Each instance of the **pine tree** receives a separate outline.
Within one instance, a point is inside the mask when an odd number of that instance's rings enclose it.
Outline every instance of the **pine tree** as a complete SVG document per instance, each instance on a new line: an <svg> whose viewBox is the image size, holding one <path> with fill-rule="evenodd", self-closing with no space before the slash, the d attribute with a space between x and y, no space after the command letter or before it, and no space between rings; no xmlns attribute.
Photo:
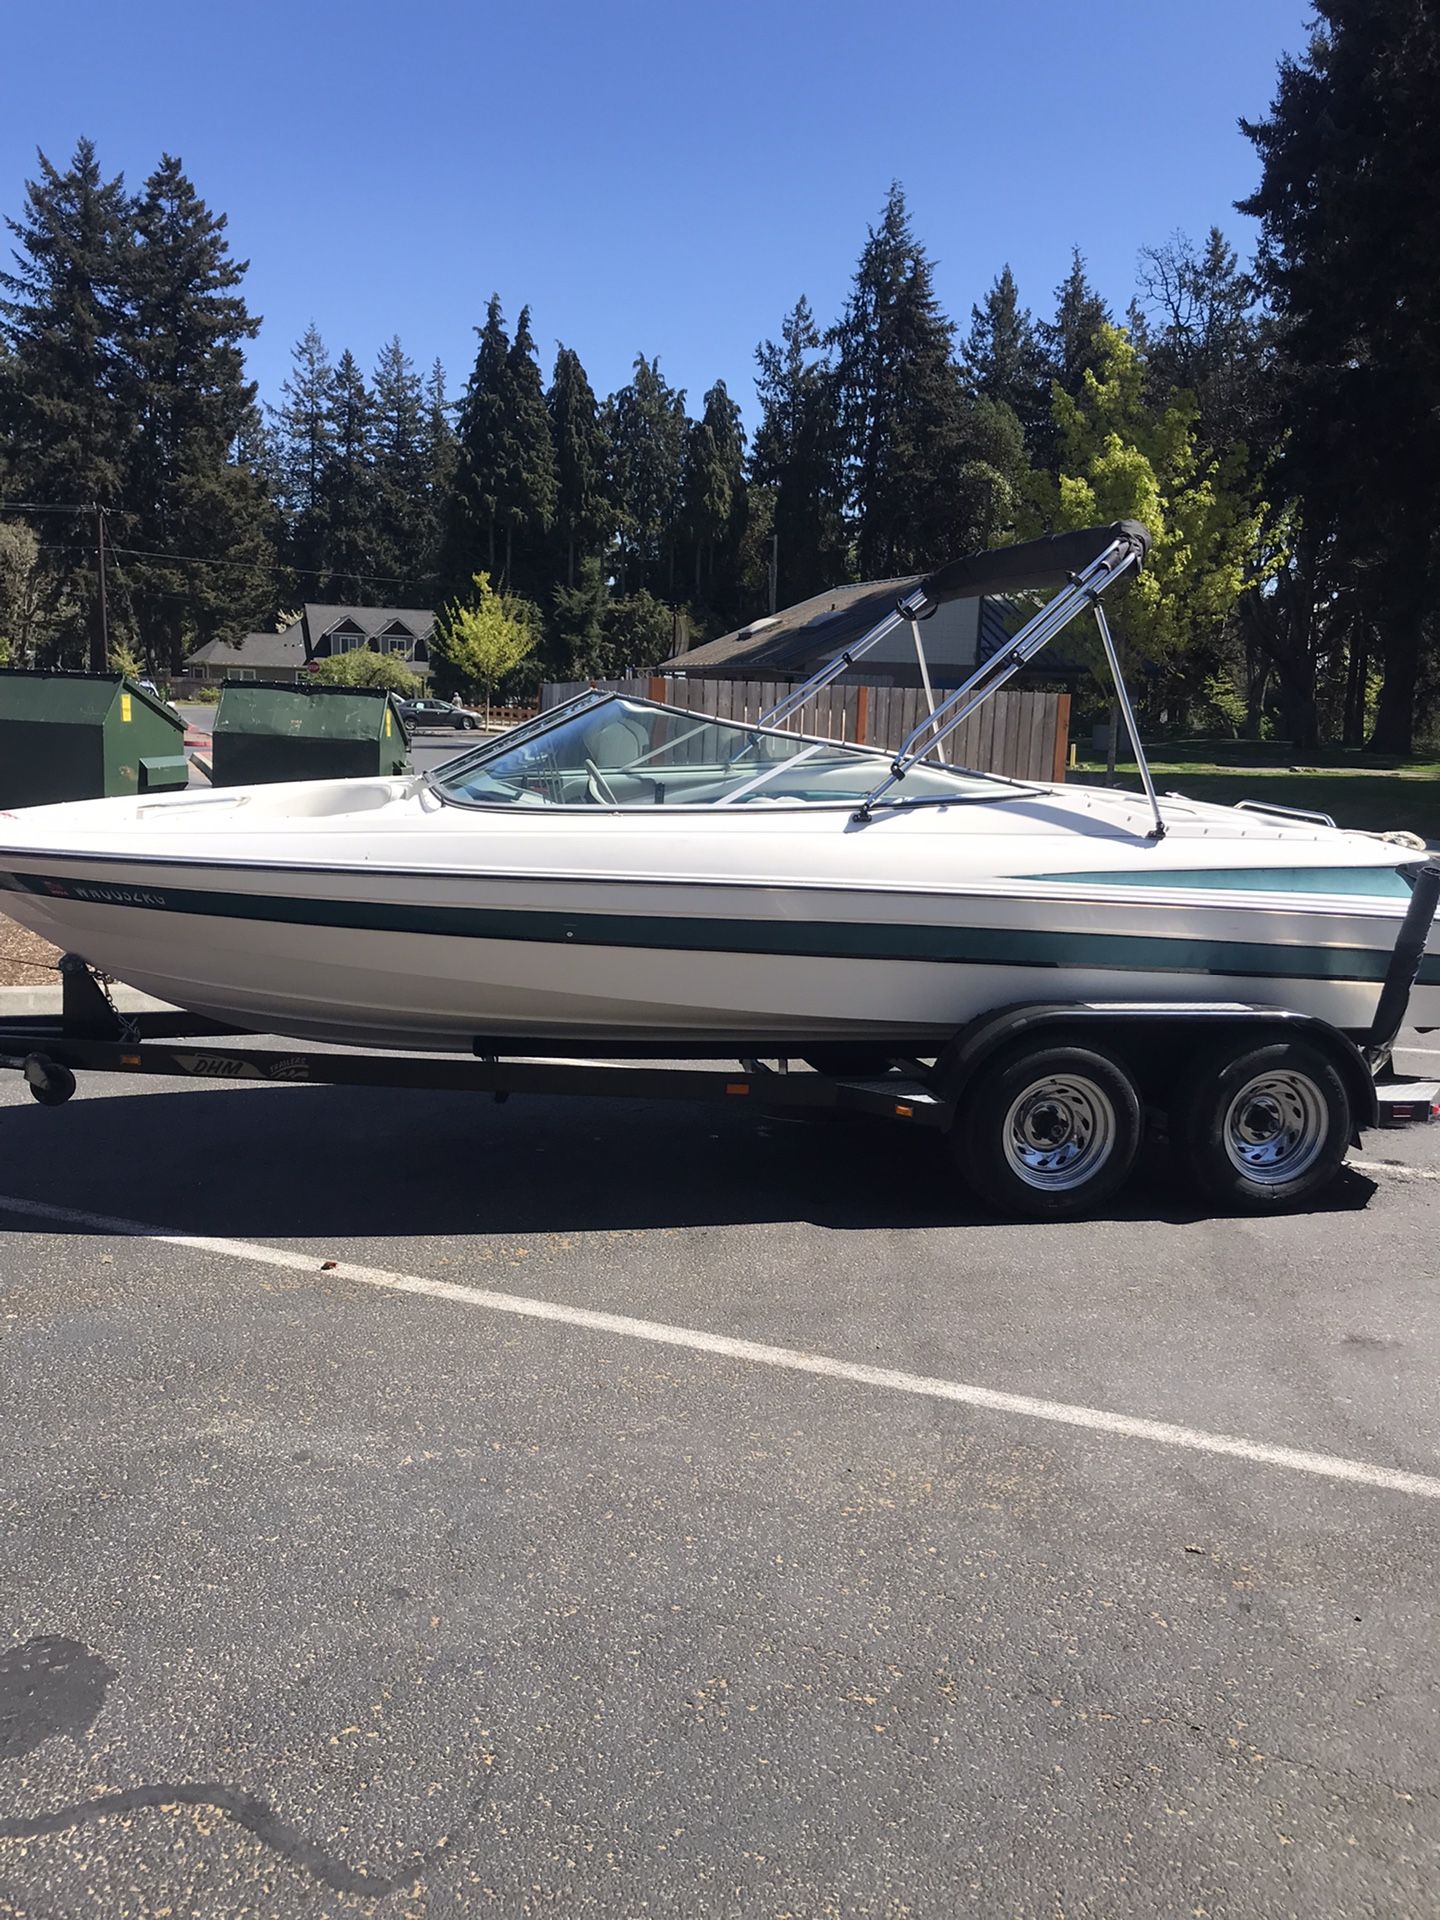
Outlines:
<svg viewBox="0 0 1440 1920"><path fill-rule="evenodd" d="M833 371L807 301L802 297L782 324L781 342L766 341L756 348L758 397L761 413L751 456L750 483L771 499L777 604L790 605L847 578L843 516L844 487Z"/></svg>
<svg viewBox="0 0 1440 1920"><path fill-rule="evenodd" d="M1434 658L1440 568L1440 237L1440 15L1412 0L1373 0L1365 7L1319 0L1315 31L1304 57L1283 61L1269 118L1242 125L1262 160L1260 187L1241 207L1262 223L1258 274L1275 316L1283 453L1280 476L1297 500L1308 542L1333 548L1337 615L1372 624L1385 667L1372 746L1396 754L1411 750L1425 662Z"/></svg>
<svg viewBox="0 0 1440 1920"><path fill-rule="evenodd" d="M1012 493L1010 476L981 472L989 466L974 409L966 394L951 349L953 329L934 293L932 264L914 234L899 184L892 186L879 226L870 230L834 340L841 440L845 458L849 511L860 574L866 578L930 567L995 535L998 505Z"/></svg>
<svg viewBox="0 0 1440 1920"><path fill-rule="evenodd" d="M555 519L557 539L564 556L564 583L567 590L576 588L577 560L598 552L608 532L610 519L606 480L610 451L593 390L575 350L562 346L558 348L547 404L554 446L557 484Z"/></svg>
<svg viewBox="0 0 1440 1920"><path fill-rule="evenodd" d="M974 393L1009 407L1019 421L1028 446L1038 445L1049 416L1050 394L1045 352L1030 312L1020 305L1017 286L1010 265L1006 264L980 305L972 306L971 328L962 349L962 364Z"/></svg>
<svg viewBox="0 0 1440 1920"><path fill-rule="evenodd" d="M506 365L505 399L507 408L505 435L508 459L501 473L498 491L498 516L505 533L504 586L514 585L514 554L517 535L527 548L526 585L531 586L543 564L542 540L553 524L556 501L555 454L541 376L530 329L530 312L528 306L521 310Z"/></svg>
<svg viewBox="0 0 1440 1920"><path fill-rule="evenodd" d="M379 597L396 604L420 604L432 585L424 578L432 560L431 445L433 406L427 403L425 388L396 336L381 350L373 378L373 456L374 556L376 573L386 580Z"/></svg>
<svg viewBox="0 0 1440 1920"><path fill-rule="evenodd" d="M735 566L744 532L746 514L745 437L739 408L730 398L722 380L706 392L704 416L689 426L682 486L685 533L692 550L694 599L726 616L734 612L736 599Z"/></svg>
<svg viewBox="0 0 1440 1920"><path fill-rule="evenodd" d="M1086 372L1095 370L1101 362L1096 339L1102 327L1111 324L1111 315L1103 299L1090 284L1083 256L1078 246L1073 248L1070 271L1055 291L1056 311L1054 320L1040 329L1046 355L1048 377L1072 396L1080 391Z"/></svg>
<svg viewBox="0 0 1440 1920"><path fill-rule="evenodd" d="M136 243L130 254L130 314L126 337L138 412L128 485L125 543L136 552L121 556L144 659L164 670L177 670L194 647L218 636L240 634L273 610L273 566L268 495L262 471L240 451L256 424L256 387L245 376L243 346L260 328L238 291L247 265L230 257L224 215L212 214L175 158L165 155L147 183L136 209Z"/></svg>
<svg viewBox="0 0 1440 1920"><path fill-rule="evenodd" d="M133 395L125 345L132 208L121 177L103 178L92 142L81 139L68 171L60 172L40 153L38 179L28 182L22 218L8 223L17 242L14 271L0 272L0 321L8 354L7 377L0 392L6 412L0 427L10 446L8 483L28 499L63 506L120 506L127 481L133 440ZM98 656L93 584L94 527L75 514L57 514L46 520L44 541L58 596L74 608L73 623L62 642L79 659Z"/></svg>
<svg viewBox="0 0 1440 1920"><path fill-rule="evenodd" d="M424 440L426 510L422 548L417 560L417 578L423 583L425 596L437 596L442 576L447 522L453 500L459 456L458 444L451 416L453 409L446 397L445 370L437 357L425 382L425 417Z"/></svg>
<svg viewBox="0 0 1440 1920"><path fill-rule="evenodd" d="M631 382L606 401L605 422L612 450L612 492L619 530L621 583L623 592L638 592L657 585L673 596L675 550L679 527L687 423L684 392L671 387L660 372L658 357L650 361L642 354L637 357Z"/></svg>
<svg viewBox="0 0 1440 1920"><path fill-rule="evenodd" d="M513 459L508 440L508 364L510 347L498 294L491 297L484 326L477 330L479 342L476 359L458 411L456 472L447 519L444 573L459 592L467 592L474 575L483 568L493 578L497 571L496 539L502 479Z"/></svg>
<svg viewBox="0 0 1440 1920"><path fill-rule="evenodd" d="M340 604L383 604L391 587L375 579L376 513L373 460L374 407L360 367L347 348L333 371L329 399L330 454L321 480L325 523L325 593Z"/></svg>
<svg viewBox="0 0 1440 1920"><path fill-rule="evenodd" d="M286 521L285 557L296 570L300 598L311 596L325 567L328 533L326 481L333 453L332 391L334 372L323 340L312 322L292 352L293 372L282 387L283 405L272 413L274 459L279 478L279 497Z"/></svg>

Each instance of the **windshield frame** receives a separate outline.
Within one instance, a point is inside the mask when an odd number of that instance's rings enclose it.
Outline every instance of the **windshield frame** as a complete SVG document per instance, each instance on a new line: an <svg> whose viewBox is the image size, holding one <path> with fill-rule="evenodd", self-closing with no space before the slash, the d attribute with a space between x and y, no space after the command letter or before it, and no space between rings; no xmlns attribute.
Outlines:
<svg viewBox="0 0 1440 1920"><path fill-rule="evenodd" d="M460 796L445 783L446 777L483 768L491 759L540 737L584 709L612 703L696 722L698 728L713 726L731 728L748 736L778 738L807 752L822 748L893 768L893 756L884 748L732 719L615 690L590 688L485 743L473 746L421 774L420 783L445 805L488 812L513 813L510 802ZM981 804L1042 794L1043 786L928 759L915 763L924 770L985 783L998 791L909 797L897 788L876 804L889 812L922 807ZM764 814L854 811L865 797L859 794L828 800L774 800ZM546 803L545 812L584 817L636 814L653 818L654 808L557 801ZM663 810L668 817L746 811L728 806L733 794L712 801L673 801ZM778 762L764 772L764 781L787 763ZM802 754L787 756L791 763ZM763 789L763 780L751 784Z"/></svg>

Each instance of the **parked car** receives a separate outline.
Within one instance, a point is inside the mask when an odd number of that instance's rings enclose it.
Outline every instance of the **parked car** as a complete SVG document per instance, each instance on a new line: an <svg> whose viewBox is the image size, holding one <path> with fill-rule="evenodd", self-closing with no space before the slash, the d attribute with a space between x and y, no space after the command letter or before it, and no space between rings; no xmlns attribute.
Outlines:
<svg viewBox="0 0 1440 1920"><path fill-rule="evenodd" d="M412 699L401 699L396 703L407 728L428 727L452 727L464 730L476 730L483 724L482 716L472 710L435 698L424 697Z"/></svg>
<svg viewBox="0 0 1440 1920"><path fill-rule="evenodd" d="M141 677L135 681L135 685L166 705L173 712L180 712L175 702L162 695L156 683L150 677Z"/></svg>

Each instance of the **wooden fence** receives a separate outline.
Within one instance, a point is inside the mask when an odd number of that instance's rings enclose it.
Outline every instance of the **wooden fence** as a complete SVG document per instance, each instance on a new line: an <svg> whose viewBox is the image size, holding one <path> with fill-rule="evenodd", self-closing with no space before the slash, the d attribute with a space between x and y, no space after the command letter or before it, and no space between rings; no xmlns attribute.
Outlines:
<svg viewBox="0 0 1440 1920"><path fill-rule="evenodd" d="M1070 716L1070 694L1047 690L1003 690L993 695L944 741L942 752L949 763L1024 780L1059 781L1064 779ZM782 725L794 731L894 750L926 714L922 689L834 682ZM544 711L592 687L639 696L749 725L793 690L788 683L761 680L673 679L657 676L545 684L540 693Z"/></svg>

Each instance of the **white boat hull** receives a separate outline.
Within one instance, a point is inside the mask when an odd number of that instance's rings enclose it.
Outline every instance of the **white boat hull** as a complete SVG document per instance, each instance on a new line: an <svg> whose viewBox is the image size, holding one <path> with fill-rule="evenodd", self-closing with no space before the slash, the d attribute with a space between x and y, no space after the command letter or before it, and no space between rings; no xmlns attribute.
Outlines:
<svg viewBox="0 0 1440 1920"><path fill-rule="evenodd" d="M993 879L943 890L886 885L873 873L864 886L608 878L264 868L191 860L6 855L5 910L54 944L140 989L214 1019L300 1038L402 1048L470 1051L478 1040L572 1042L578 1051L621 1040L750 1044L848 1038L939 1042L974 1017L997 1007L1032 1000L1243 1001L1309 1012L1352 1032L1368 1027L1404 904L1255 899ZM1411 1011L1418 1024L1440 1024L1440 971L1431 959Z"/></svg>

